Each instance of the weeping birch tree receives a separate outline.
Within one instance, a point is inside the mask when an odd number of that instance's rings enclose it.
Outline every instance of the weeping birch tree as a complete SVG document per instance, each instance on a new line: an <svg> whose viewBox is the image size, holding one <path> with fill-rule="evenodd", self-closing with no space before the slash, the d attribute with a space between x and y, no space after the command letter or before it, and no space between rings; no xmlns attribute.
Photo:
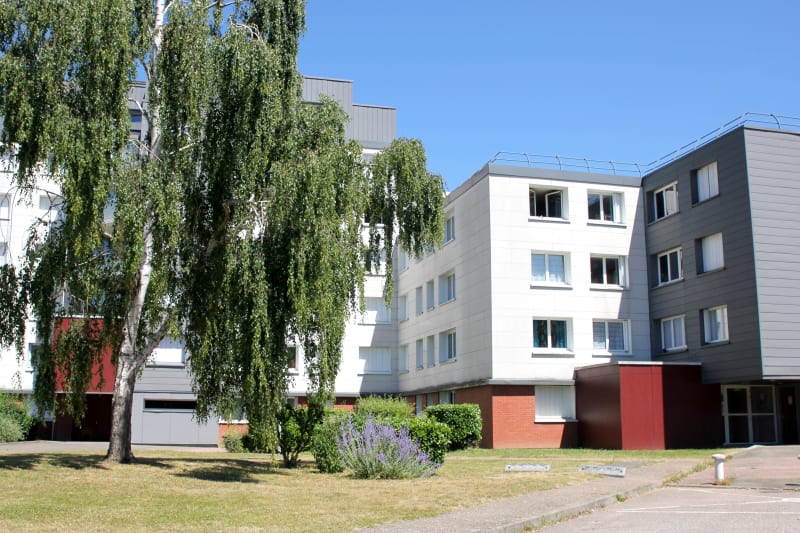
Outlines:
<svg viewBox="0 0 800 533"><path fill-rule="evenodd" d="M285 349L288 340L298 339L306 349L311 403L320 406L332 395L347 318L358 309L364 274L398 245L413 255L440 241L443 194L442 179L426 172L424 149L417 140L397 140L366 168L358 144L344 137L345 114L334 102L304 106L296 60L300 35L304 29L303 0L208 1L186 0L5 0L0 6L0 112L4 117L1 146L18 163L17 186L32 192L43 174L59 184L61 215L54 223L31 228L25 264L4 267L1 308L0 323L4 343L18 339L25 308L33 310L40 338L51 339L62 317L83 315L42 347L36 362L35 397L40 408L53 408L57 380L69 390L67 407L78 417L102 347L111 347L116 368L108 461L131 462L131 413L135 381L149 355L166 336L185 340L201 418L230 411L241 400L251 423L274 435L277 415L290 379ZM131 140L130 104L141 110L146 131L142 142ZM132 82L144 76L146 96L130 102ZM370 213L369 239L363 239L362 221Z"/></svg>

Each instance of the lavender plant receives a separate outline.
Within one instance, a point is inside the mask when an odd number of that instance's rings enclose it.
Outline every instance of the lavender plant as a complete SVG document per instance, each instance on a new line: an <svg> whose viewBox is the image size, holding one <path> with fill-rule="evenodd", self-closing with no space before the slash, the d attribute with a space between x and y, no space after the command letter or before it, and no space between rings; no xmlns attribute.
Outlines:
<svg viewBox="0 0 800 533"><path fill-rule="evenodd" d="M376 423L373 416L369 415L365 421L363 431L359 431L351 417L342 424L337 441L342 465L356 478L365 479L407 479L431 476L441 464L432 461L427 454L409 434L407 426L396 430L389 425Z"/></svg>

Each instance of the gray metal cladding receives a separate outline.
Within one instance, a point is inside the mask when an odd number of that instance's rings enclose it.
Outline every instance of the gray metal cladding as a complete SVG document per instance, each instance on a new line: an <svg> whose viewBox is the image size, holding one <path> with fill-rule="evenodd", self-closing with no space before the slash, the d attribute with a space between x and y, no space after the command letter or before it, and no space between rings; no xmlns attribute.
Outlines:
<svg viewBox="0 0 800 533"><path fill-rule="evenodd" d="M800 378L800 264L800 187L798 183L800 164L800 134L760 129L745 129L750 198L750 214L752 221L758 295L758 312L761 335L762 366L764 379Z"/></svg>

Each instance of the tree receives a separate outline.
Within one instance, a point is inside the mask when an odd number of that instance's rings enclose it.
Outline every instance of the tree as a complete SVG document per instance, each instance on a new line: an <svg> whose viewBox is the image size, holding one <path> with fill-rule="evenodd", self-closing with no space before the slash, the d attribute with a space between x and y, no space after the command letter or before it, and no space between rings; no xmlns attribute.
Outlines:
<svg viewBox="0 0 800 533"><path fill-rule="evenodd" d="M46 343L38 357L35 398L41 407L52 407L57 374L63 376L71 392L69 406L77 415L101 346L112 346L116 368L108 461L131 462L131 407L136 376L149 355L165 336L183 337L189 351L199 416L230 411L237 398L243 400L250 423L273 436L289 378L285 350L287 338L298 338L307 351L312 404L319 407L332 394L346 318L358 307L364 273L397 244L415 255L440 240L443 191L441 178L426 173L423 146L415 140L397 140L365 170L358 144L344 138L345 114L330 100L318 106L303 105L296 56L304 21L303 0L202 1L123 0L81 1L6 0L0 7L0 111L5 119L1 142L20 164L16 179L23 190L33 190L42 172L60 184L62 214L56 223L32 229L25 266L3 274L15 286L0 293L3 308L34 309L39 336L51 339L55 320L79 310L84 316L103 319L74 321L56 344ZM138 71L147 79L147 97L139 102L147 129L144 142L130 142L129 95ZM23 313L0 316L3 342L15 337ZM363 244L361 220L372 213L369 243ZM113 209L113 224L103 224L104 210Z"/></svg>

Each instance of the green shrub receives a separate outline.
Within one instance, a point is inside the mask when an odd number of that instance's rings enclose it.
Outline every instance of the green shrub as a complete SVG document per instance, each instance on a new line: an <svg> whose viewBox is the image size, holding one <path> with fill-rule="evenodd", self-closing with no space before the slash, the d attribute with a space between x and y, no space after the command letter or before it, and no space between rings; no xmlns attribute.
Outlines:
<svg viewBox="0 0 800 533"><path fill-rule="evenodd" d="M482 427L480 408L477 404L443 404L428 407L425 411L425 415L447 425L451 429L450 440L450 450L456 450L476 446L480 443Z"/></svg>
<svg viewBox="0 0 800 533"><path fill-rule="evenodd" d="M20 401L19 395L0 393L0 415L9 420L18 427L20 437L10 440L2 440L5 442L24 440L28 435L36 420L30 413L25 401Z"/></svg>
<svg viewBox="0 0 800 533"><path fill-rule="evenodd" d="M350 412L341 410L330 410L325 413L322 423L315 428L314 436L312 440L311 451L315 459L318 469L324 473L336 473L344 471L337 442L342 426L352 414Z"/></svg>
<svg viewBox="0 0 800 533"><path fill-rule="evenodd" d="M0 412L0 442L15 442L23 439L23 434L17 422L5 413Z"/></svg>
<svg viewBox="0 0 800 533"><path fill-rule="evenodd" d="M410 437L419 442L420 448L426 452L431 460L440 464L444 462L445 455L449 448L450 440L450 428L446 425L435 420L435 419L424 416L411 419L408 422L408 428Z"/></svg>
<svg viewBox="0 0 800 533"><path fill-rule="evenodd" d="M377 420L394 419L410 419L413 414L413 406L403 399L398 397L388 397L370 396L363 398L359 398L356 403L355 408L355 412L362 421L366 419L367 415L372 414Z"/></svg>
<svg viewBox="0 0 800 533"><path fill-rule="evenodd" d="M311 407L305 408L294 408L287 404L280 412L278 417L279 425L279 432L278 439L280 451L283 459L284 466L288 468L294 468L298 466L300 453L306 450L310 447L313 437L315 428L320 421L322 414L321 409Z"/></svg>
<svg viewBox="0 0 800 533"><path fill-rule="evenodd" d="M223 436L223 445L226 450L231 453L242 453L245 451L244 440L245 435L239 431L234 430L226 432Z"/></svg>

